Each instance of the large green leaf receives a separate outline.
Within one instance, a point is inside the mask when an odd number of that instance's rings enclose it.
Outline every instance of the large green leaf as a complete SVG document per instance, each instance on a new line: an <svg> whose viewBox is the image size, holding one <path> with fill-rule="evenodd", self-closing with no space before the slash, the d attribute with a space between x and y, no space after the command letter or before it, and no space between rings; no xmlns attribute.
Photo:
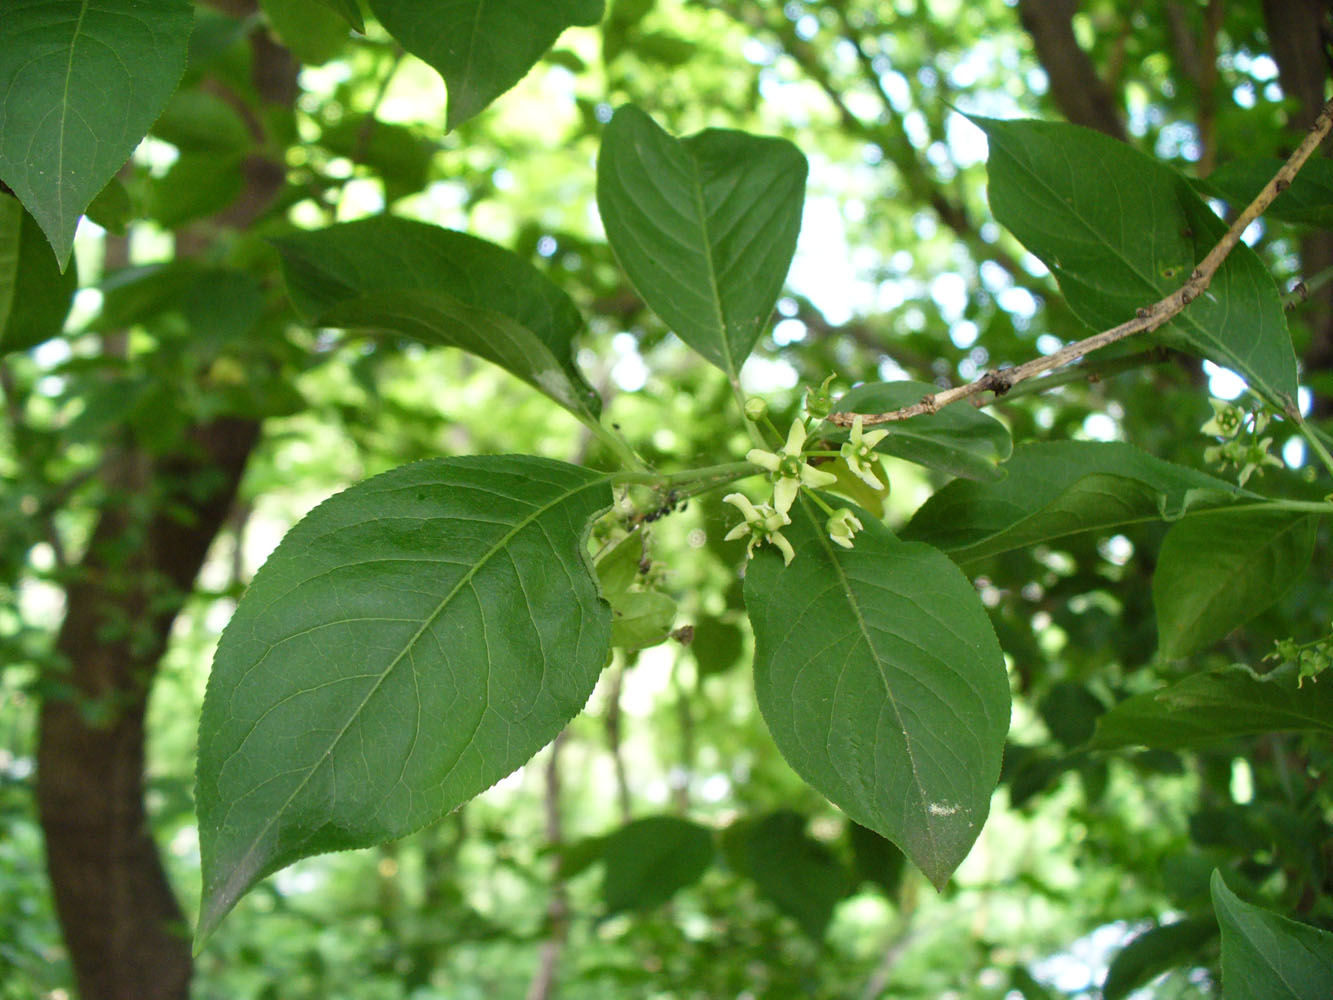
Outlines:
<svg viewBox="0 0 1333 1000"><path fill-rule="evenodd" d="M639 819L627 824L607 837L603 846L604 874L602 889L603 900L608 914L628 910L647 910L667 902L677 891L697 882L712 862L715 853L712 831L695 823L669 815Z"/></svg>
<svg viewBox="0 0 1333 1000"><path fill-rule="evenodd" d="M1102 1000L1121 1000L1134 990L1145 985L1162 973L1177 967L1200 965L1200 951L1218 935L1217 923L1213 919L1188 918L1183 920L1157 926L1139 934L1119 951L1111 963L1102 987Z"/></svg>
<svg viewBox="0 0 1333 1000"><path fill-rule="evenodd" d="M800 229L807 164L802 152L785 140L714 128L679 140L667 134L647 114L632 106L623 106L605 129L597 170L597 201L603 224L613 250L638 293L677 335L713 364L734 377L767 323L788 272Z"/></svg>
<svg viewBox="0 0 1333 1000"><path fill-rule="evenodd" d="M1151 520L1174 519L1191 509L1224 503L1245 493L1236 486L1194 470L1157 459L1129 445L1116 442L1036 442L1019 446L1004 467L1009 475L996 484L957 480L936 493L922 506L904 530L902 536L940 547L961 563L1087 531L1106 530Z"/></svg>
<svg viewBox="0 0 1333 1000"><path fill-rule="evenodd" d="M759 706L780 751L797 773L857 822L892 840L938 886L942 886L969 851L984 822L998 779L1011 706L1003 655L974 587L947 557L926 545L901 542L866 513L853 550L837 548L823 531L824 519L811 501L804 496L792 510L793 525L783 530L796 551L789 567L773 549L762 549L750 563L743 592L755 635L755 683Z"/></svg>
<svg viewBox="0 0 1333 1000"><path fill-rule="evenodd" d="M27 207L49 239L62 268L68 263L79 216L129 157L167 101L184 71L194 9L187 0L5 0L0 18L0 176Z"/></svg>
<svg viewBox="0 0 1333 1000"><path fill-rule="evenodd" d="M1153 579L1153 592L1161 655L1171 658L1183 657L1207 647L1273 604L1296 580L1309 564L1313 552L1318 518L1280 510L1262 509L1231 511L1221 509L1187 517L1171 527L1163 541Z"/></svg>
<svg viewBox="0 0 1333 1000"><path fill-rule="evenodd" d="M349 39L348 24L348 11L333 3L322 0L259 0L259 5L278 39L301 63L309 65L322 65L339 54L346 46Z"/></svg>
<svg viewBox="0 0 1333 1000"><path fill-rule="evenodd" d="M989 197L994 216L1050 268L1074 311L1094 329L1108 328L1134 317L1136 311L1178 289L1227 228L1181 176L1159 162L1101 133L1069 124L977 118L989 141ZM1294 413L1297 384L1296 362L1278 289L1264 264L1248 246L1237 245L1215 276L1207 293L1195 300L1158 338L1236 370L1266 399Z"/></svg>
<svg viewBox="0 0 1333 1000"><path fill-rule="evenodd" d="M35 221L15 198L0 193L0 353L29 348L59 334L69 311L78 282L75 269L71 268L62 274L54 254Z"/></svg>
<svg viewBox="0 0 1333 1000"><path fill-rule="evenodd" d="M1317 681L1298 684L1297 671L1289 666L1261 675L1240 664L1195 674L1163 689L1130 697L1099 718L1091 749L1109 749L1139 745L1168 750L1197 747L1229 738L1288 731L1315 731L1333 735L1333 684Z"/></svg>
<svg viewBox="0 0 1333 1000"><path fill-rule="evenodd" d="M883 426L890 433L876 446L878 451L956 476L979 480L995 480L1004 475L998 466L1012 454L1012 440L1006 427L998 421L970 406L951 406L931 414ZM837 401L837 411L853 413L877 413L890 411L919 402L923 396L936 392L939 388L928 383L905 380L891 383L870 383L852 389Z"/></svg>
<svg viewBox="0 0 1333 1000"><path fill-rule="evenodd" d="M274 241L282 255L289 293L298 311L315 324L394 332L432 344L458 347L483 357L531 384L578 415L597 415L601 402L575 366L572 341L582 327L582 318L570 298L535 268L512 253L478 238L419 222L385 215L285 237Z"/></svg>
<svg viewBox="0 0 1333 1000"><path fill-rule="evenodd" d="M1226 1000L1324 1000L1333 995L1333 934L1297 922L1244 902L1227 887L1219 872L1214 871L1211 882L1212 896L1222 936L1222 984Z"/></svg>
<svg viewBox="0 0 1333 1000"><path fill-rule="evenodd" d="M448 90L447 131L468 120L517 83L568 26L597 24L604 16L603 0L436 0L369 0L372 12L405 49L434 67L443 76Z"/></svg>
<svg viewBox="0 0 1333 1000"><path fill-rule="evenodd" d="M583 547L590 520L612 502L606 478L575 466L525 455L426 460L374 477L324 502L291 531L256 576L219 643L201 718L197 797L204 885L198 939L206 937L243 893L267 874L311 854L370 845L414 831L487 788L530 758L583 707L605 662L610 640L610 610L600 599Z"/></svg>
<svg viewBox="0 0 1333 1000"><path fill-rule="evenodd" d="M1321 157L1313 157L1265 212L1266 218L1333 229L1333 162ZM1247 205L1274 176L1283 163L1279 158L1245 157L1224 163L1196 186L1230 203L1238 210Z"/></svg>
<svg viewBox="0 0 1333 1000"><path fill-rule="evenodd" d="M316 1L337 12L347 21L350 26L359 32L364 33L364 26L363 15L358 0L316 0Z"/></svg>
<svg viewBox="0 0 1333 1000"><path fill-rule="evenodd" d="M782 810L754 819L740 819L724 832L722 843L727 860L734 869L752 879L763 894L783 912L795 919L803 931L816 941L822 939L835 907L851 888L851 881L845 868L828 848L805 833L805 818L794 812Z"/></svg>

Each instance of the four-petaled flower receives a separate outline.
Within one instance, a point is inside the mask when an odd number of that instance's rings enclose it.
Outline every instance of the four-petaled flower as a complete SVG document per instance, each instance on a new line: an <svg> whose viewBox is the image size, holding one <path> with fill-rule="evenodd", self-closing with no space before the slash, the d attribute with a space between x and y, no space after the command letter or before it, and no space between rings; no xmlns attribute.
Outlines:
<svg viewBox="0 0 1333 1000"><path fill-rule="evenodd" d="M832 542L850 550L853 546L852 540L856 532L863 529L863 524L853 513L849 508L844 507L838 510L828 519L827 530Z"/></svg>
<svg viewBox="0 0 1333 1000"><path fill-rule="evenodd" d="M863 433L862 425L863 417L859 414L854 418L849 441L841 446L840 452L852 472L872 489L879 491L883 489L884 485L875 474L871 464L877 460L873 448L888 435L888 431L884 429Z"/></svg>
<svg viewBox="0 0 1333 1000"><path fill-rule="evenodd" d="M731 529L725 537L727 541L736 540L748 534L750 538L747 548L747 556L752 555L755 547L765 541L771 542L782 552L785 564L790 564L795 554L791 545L780 532L781 528L792 522L784 512L778 512L767 504L755 505L741 493L733 493L723 497L723 502L732 504L740 510L745 520Z"/></svg>
<svg viewBox="0 0 1333 1000"><path fill-rule="evenodd" d="M747 461L771 472L774 480L774 496L773 505L777 513L786 516L801 486L816 488L830 486L837 481L833 474L816 469L803 460L802 452L807 434L805 422L798 417L793 423L784 447L775 453L756 448L749 451L746 456Z"/></svg>

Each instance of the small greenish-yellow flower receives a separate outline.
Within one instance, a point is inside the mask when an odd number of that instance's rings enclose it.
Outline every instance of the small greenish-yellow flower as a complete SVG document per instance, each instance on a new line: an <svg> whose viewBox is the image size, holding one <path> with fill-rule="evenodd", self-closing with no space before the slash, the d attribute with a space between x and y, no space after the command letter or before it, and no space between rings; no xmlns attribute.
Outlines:
<svg viewBox="0 0 1333 1000"><path fill-rule="evenodd" d="M768 406L765 400L757 396L748 398L745 403L744 410L745 414L748 419L756 422L763 419L768 414Z"/></svg>
<svg viewBox="0 0 1333 1000"><path fill-rule="evenodd" d="M832 541L839 546L850 549L853 547L853 540L855 533L863 529L863 525L850 509L845 507L838 510L827 520L827 531Z"/></svg>
<svg viewBox="0 0 1333 1000"><path fill-rule="evenodd" d="M872 463L877 460L874 450L875 446L889 434L884 428L863 434L863 417L859 414L854 418L849 440L841 446L840 452L851 471L871 488L878 491L883 489L883 485L875 474Z"/></svg>
<svg viewBox="0 0 1333 1000"><path fill-rule="evenodd" d="M756 546L766 541L771 542L782 552L785 564L790 564L795 551L779 530L792 522L785 513L778 512L767 504L755 505L741 493L732 493L724 497L723 501L737 507L745 520L731 529L724 539L730 541L749 535L750 539L747 546L747 556L752 555Z"/></svg>
<svg viewBox="0 0 1333 1000"><path fill-rule="evenodd" d="M1213 410L1213 417L1201 427L1201 433L1221 438L1233 438L1243 427L1245 414L1242 409L1227 401L1211 398L1209 402Z"/></svg>
<svg viewBox="0 0 1333 1000"><path fill-rule="evenodd" d="M797 418L793 423L784 447L775 453L756 448L749 451L746 456L746 460L772 473L774 481L774 507L777 512L785 516L790 509L801 486L816 488L832 485L837 481L834 475L817 469L805 462L802 456L807 430L803 420Z"/></svg>
<svg viewBox="0 0 1333 1000"><path fill-rule="evenodd" d="M832 408L832 399L830 387L836 376L831 374L818 387L807 389L805 400L805 409L810 416L820 420L827 417Z"/></svg>

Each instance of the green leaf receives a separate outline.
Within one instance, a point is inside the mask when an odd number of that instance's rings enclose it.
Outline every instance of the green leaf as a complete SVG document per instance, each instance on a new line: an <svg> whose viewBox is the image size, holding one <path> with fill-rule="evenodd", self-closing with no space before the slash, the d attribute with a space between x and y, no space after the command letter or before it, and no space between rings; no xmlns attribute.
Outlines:
<svg viewBox="0 0 1333 1000"><path fill-rule="evenodd" d="M146 193L144 214L166 229L174 229L196 220L219 212L231 205L242 192L245 182L241 167L243 153L190 152L181 154L163 176L151 180Z"/></svg>
<svg viewBox="0 0 1333 1000"><path fill-rule="evenodd" d="M340 14L352 28L359 32L365 34L363 15L358 0L315 0Z"/></svg>
<svg viewBox="0 0 1333 1000"><path fill-rule="evenodd" d="M16 198L0 193L0 353L27 349L58 335L62 329L78 285L76 269L71 268L62 274L58 262L37 224Z"/></svg>
<svg viewBox="0 0 1333 1000"><path fill-rule="evenodd" d="M194 7L188 0L140 0L130 5L121 0L6 0L0 22L0 176L31 212L49 239L63 270L69 260L79 216L130 156L174 90L184 70Z"/></svg>
<svg viewBox="0 0 1333 1000"><path fill-rule="evenodd" d="M699 679L723 673L731 669L740 660L744 645L743 633L740 626L706 615L693 623L693 636L688 647L695 660Z"/></svg>
<svg viewBox="0 0 1333 1000"><path fill-rule="evenodd" d="M281 254L289 293L297 310L314 324L393 332L428 344L458 347L489 360L539 389L578 416L596 416L601 403L574 363L572 342L583 322L571 299L533 266L505 249L465 234L390 216L381 216L288 236L274 241Z"/></svg>
<svg viewBox="0 0 1333 1000"><path fill-rule="evenodd" d="M127 189L117 178L113 178L91 203L87 207L86 214L90 221L117 235L124 235L134 216L134 209Z"/></svg>
<svg viewBox="0 0 1333 1000"><path fill-rule="evenodd" d="M1217 922L1212 919L1191 918L1157 926L1138 935L1120 950L1112 961L1102 988L1103 1000L1119 1000L1164 972L1177 967L1187 967L1202 964L1199 960L1200 951L1218 934Z"/></svg>
<svg viewBox="0 0 1333 1000"><path fill-rule="evenodd" d="M429 184L431 163L438 145L405 125L385 122L368 115L348 114L321 132L320 143L330 151L365 165L378 174L385 187L385 197L390 202L419 192Z"/></svg>
<svg viewBox="0 0 1333 1000"><path fill-rule="evenodd" d="M605 864L602 896L608 914L629 910L647 910L667 902L676 892L697 882L711 864L715 853L712 832L703 826L676 817L659 816L640 819L629 823L607 837L602 851Z"/></svg>
<svg viewBox="0 0 1333 1000"><path fill-rule="evenodd" d="M956 480L934 494L918 511L902 533L904 537L937 546L962 563L1088 531L1108 530L1135 523L1175 519L1191 509L1221 504L1239 496L1254 496L1223 480L1155 458L1127 444L1115 442L1035 442L1019 446L1005 466L1007 478L994 484Z"/></svg>
<svg viewBox="0 0 1333 1000"><path fill-rule="evenodd" d="M646 556L646 540L641 531L627 535L598 559L596 569L603 597L610 603L613 615L612 645L631 652L659 644L667 639L676 616L676 604L669 596L655 591L641 589L640 563Z"/></svg>
<svg viewBox="0 0 1333 1000"><path fill-rule="evenodd" d="M583 707L605 662L610 638L610 610L600 598L583 548L590 520L612 503L607 478L577 467L525 455L425 460L377 476L329 499L293 528L255 578L218 645L201 717L197 796L204 889L197 940L205 939L242 894L269 873L311 854L372 845L416 830L484 790L528 760Z"/></svg>
<svg viewBox="0 0 1333 1000"><path fill-rule="evenodd" d="M1182 658L1211 645L1273 604L1305 570L1313 554L1318 517L1279 510L1258 509L1245 511L1216 510L1187 517L1171 527L1162 543L1153 580L1160 655L1169 658Z"/></svg>
<svg viewBox="0 0 1333 1000"><path fill-rule="evenodd" d="M1002 478L1003 473L998 466L1012 454L1012 440L1006 427L992 417L968 406L950 406L935 413L884 426L890 433L877 445L877 451L960 477L984 481ZM928 383L907 380L889 383L871 383L855 387L837 401L837 412L870 414L892 411L918 402L939 388ZM845 432L836 436L838 440L846 440Z"/></svg>
<svg viewBox="0 0 1333 1000"><path fill-rule="evenodd" d="M1216 869L1211 880L1212 896L1222 936L1222 985L1227 1000L1324 1000L1333 994L1333 935L1241 901L1227 886Z"/></svg>
<svg viewBox="0 0 1333 1000"><path fill-rule="evenodd" d="M597 170L597 203L609 242L632 284L645 301L681 339L734 379L771 315L790 266L801 222L807 164L799 149L784 140L713 128L681 140L668 135L647 114L632 106L623 106L605 129Z"/></svg>
<svg viewBox="0 0 1333 1000"><path fill-rule="evenodd" d="M259 0L259 4L275 34L284 46L302 63L308 65L322 65L338 55L346 46L349 39L347 12L337 5L319 0Z"/></svg>
<svg viewBox="0 0 1333 1000"><path fill-rule="evenodd" d="M783 810L755 819L740 819L724 832L722 843L727 860L734 869L753 880L761 892L784 913L793 918L805 933L815 940L822 939L835 907L851 887L847 872L827 847L805 834L805 819L795 812Z"/></svg>
<svg viewBox="0 0 1333 1000"><path fill-rule="evenodd" d="M243 153L253 146L255 139L244 121L233 107L213 93L195 89L181 89L171 97L161 115L151 128L153 135L176 146L182 152Z"/></svg>
<svg viewBox="0 0 1333 1000"><path fill-rule="evenodd" d="M1305 164L1287 189L1283 191L1264 213L1265 218L1329 229L1333 229L1333 161L1315 156ZM1204 180L1195 182L1197 187L1228 202L1237 210L1244 209L1275 174L1285 161L1276 158L1244 157L1221 165Z"/></svg>
<svg viewBox="0 0 1333 1000"><path fill-rule="evenodd" d="M947 557L926 545L901 542L866 513L853 550L838 548L824 533L822 512L804 495L792 510L793 525L782 530L796 551L789 567L771 547L760 550L747 569L744 592L756 642L754 672L759 707L783 756L802 777L854 820L895 842L935 885L942 886L970 849L983 825L999 775L1010 710L1009 687L1002 653L974 587Z"/></svg>
<svg viewBox="0 0 1333 1000"><path fill-rule="evenodd" d="M848 824L847 834L852 850L856 874L861 880L871 882L880 888L890 900L896 900L904 869L905 857L896 845L872 830L853 822Z"/></svg>
<svg viewBox="0 0 1333 1000"><path fill-rule="evenodd" d="M1275 732L1314 731L1333 735L1333 685L1319 680L1298 685L1297 671L1287 666L1260 676L1246 666L1238 664L1226 668L1197 673L1163 689L1134 696L1120 703L1100 718L1090 748L1105 749L1141 745L1168 751L1201 746L1230 738Z"/></svg>
<svg viewBox="0 0 1333 1000"><path fill-rule="evenodd" d="M603 0L507 0L501 4L483 0L448 0L442 3L425 3L420 0L370 0L370 8L387 31L408 51L432 66L444 77L448 92L446 130L451 130L478 113L522 78L568 26L598 24L604 14Z"/></svg>
<svg viewBox="0 0 1333 1000"><path fill-rule="evenodd" d="M1136 311L1176 291L1227 229L1183 178L1161 163L1099 132L1069 124L976 118L989 139L989 197L994 216L1050 268L1074 312L1094 329L1108 328L1134 317ZM1280 295L1267 269L1254 251L1242 244L1235 248L1218 271L1208 291L1197 299L1157 338L1233 369L1270 402L1294 413L1297 384L1296 363Z"/></svg>

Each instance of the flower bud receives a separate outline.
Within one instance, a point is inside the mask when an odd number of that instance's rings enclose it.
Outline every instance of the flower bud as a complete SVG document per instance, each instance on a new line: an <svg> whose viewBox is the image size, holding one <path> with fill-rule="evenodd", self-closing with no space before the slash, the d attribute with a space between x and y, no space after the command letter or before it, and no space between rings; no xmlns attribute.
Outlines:
<svg viewBox="0 0 1333 1000"><path fill-rule="evenodd" d="M768 414L768 406L765 400L757 396L755 397L750 397L745 401L744 410L745 416L750 420L756 422L763 419Z"/></svg>

